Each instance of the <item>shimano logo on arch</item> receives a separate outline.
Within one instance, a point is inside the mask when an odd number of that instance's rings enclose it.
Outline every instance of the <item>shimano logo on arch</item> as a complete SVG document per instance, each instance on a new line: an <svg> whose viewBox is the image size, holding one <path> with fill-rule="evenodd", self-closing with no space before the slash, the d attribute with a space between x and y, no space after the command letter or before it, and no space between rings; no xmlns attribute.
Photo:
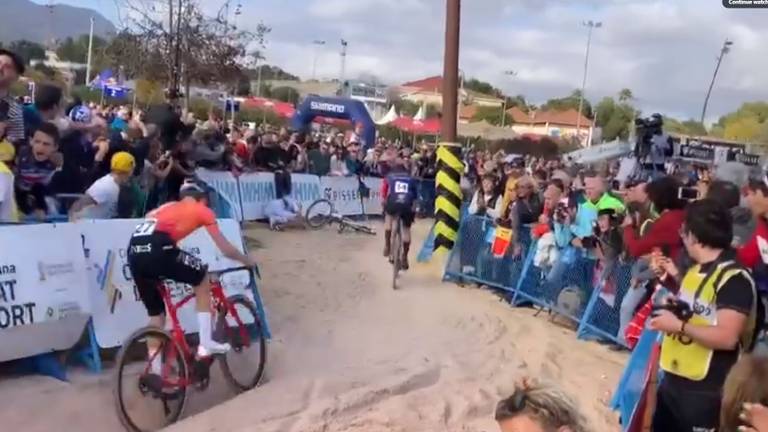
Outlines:
<svg viewBox="0 0 768 432"><path fill-rule="evenodd" d="M340 114L345 112L345 107L344 105L328 103L326 102L321 102L313 101L309 103L312 110L316 110L332 112L338 113Z"/></svg>

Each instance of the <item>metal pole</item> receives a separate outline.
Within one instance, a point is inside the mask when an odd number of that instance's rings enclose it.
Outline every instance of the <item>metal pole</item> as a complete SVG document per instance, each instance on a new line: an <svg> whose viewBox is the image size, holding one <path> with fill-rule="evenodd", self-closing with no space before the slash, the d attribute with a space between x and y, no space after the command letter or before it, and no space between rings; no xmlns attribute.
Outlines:
<svg viewBox="0 0 768 432"><path fill-rule="evenodd" d="M261 97L261 88L262 72L263 64L262 66L258 66L258 58L256 58L257 70L257 89L256 93L257 97Z"/></svg>
<svg viewBox="0 0 768 432"><path fill-rule="evenodd" d="M592 34L593 29L601 27L602 23L598 22L589 21L583 24L588 27L588 37L585 57L583 77L581 89L576 127L576 133L580 143L581 143L580 136L581 119L582 115L585 92L588 70L589 58Z"/></svg>
<svg viewBox="0 0 768 432"><path fill-rule="evenodd" d="M445 252L451 250L454 246L459 228L460 212L462 200L462 193L460 185L461 177L464 168L461 156L461 145L457 141L458 88L459 82L459 57L461 0L446 0L446 20L443 81L442 108L443 112L441 132L441 140L437 152L437 165L436 190L437 198L435 202L434 250L438 252Z"/></svg>
<svg viewBox="0 0 768 432"><path fill-rule="evenodd" d="M507 102L506 101L506 97L504 97L504 100L502 106L501 128L505 127L506 109Z"/></svg>
<svg viewBox="0 0 768 432"><path fill-rule="evenodd" d="M730 51L730 46L732 46L733 42L727 39L726 39L721 50L720 54L717 59L716 67L711 81L706 95L702 111L701 118L701 124L704 125L705 117L709 101L717 75L719 71L723 57Z"/></svg>
<svg viewBox="0 0 768 432"><path fill-rule="evenodd" d="M85 80L85 86L89 85L90 81L91 71L92 51L93 45L94 23L94 17L91 15L90 22L89 40L88 47L87 60L87 64Z"/></svg>
<svg viewBox="0 0 768 432"><path fill-rule="evenodd" d="M344 96L344 81L345 77L346 59L346 54L348 42L342 38L341 43L341 51L340 55L341 59L341 67L339 79L339 83L341 91L341 96Z"/></svg>

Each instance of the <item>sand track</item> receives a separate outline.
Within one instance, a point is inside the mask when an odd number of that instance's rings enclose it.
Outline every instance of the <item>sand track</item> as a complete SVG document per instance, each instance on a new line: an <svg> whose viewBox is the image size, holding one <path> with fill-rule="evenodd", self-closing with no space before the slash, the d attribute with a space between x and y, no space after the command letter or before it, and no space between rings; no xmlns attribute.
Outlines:
<svg viewBox="0 0 768 432"><path fill-rule="evenodd" d="M626 357L596 344L576 341L574 333L533 315L532 310L511 308L489 292L442 283L434 266L413 264L397 292L390 289L390 268L380 254L381 239L366 236L339 235L334 231L274 233L257 227L248 232L264 247L259 250L263 280L262 291L274 337L270 344L266 381L259 389L234 397L214 373L212 388L205 393L194 393L184 419L169 431L208 432L218 431L303 432L497 431L491 415L498 399L509 392L516 380L526 374L556 380L578 399L597 432L618 430L614 416L604 405L617 380ZM71 385L40 377L0 378L0 417L9 430L42 431L119 431L111 400L111 375L96 377L75 370ZM416 229L422 238L429 226L421 223Z"/></svg>

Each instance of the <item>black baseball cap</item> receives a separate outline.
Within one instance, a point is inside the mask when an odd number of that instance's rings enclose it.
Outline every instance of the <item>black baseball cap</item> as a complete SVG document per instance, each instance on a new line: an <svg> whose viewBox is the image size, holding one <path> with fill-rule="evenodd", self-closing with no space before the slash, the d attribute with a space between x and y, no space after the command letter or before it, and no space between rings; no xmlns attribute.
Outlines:
<svg viewBox="0 0 768 432"><path fill-rule="evenodd" d="M18 74L20 75L24 74L25 70L25 63L19 55L11 51L4 49L0 48L0 56L4 55L10 57L14 63L15 68Z"/></svg>

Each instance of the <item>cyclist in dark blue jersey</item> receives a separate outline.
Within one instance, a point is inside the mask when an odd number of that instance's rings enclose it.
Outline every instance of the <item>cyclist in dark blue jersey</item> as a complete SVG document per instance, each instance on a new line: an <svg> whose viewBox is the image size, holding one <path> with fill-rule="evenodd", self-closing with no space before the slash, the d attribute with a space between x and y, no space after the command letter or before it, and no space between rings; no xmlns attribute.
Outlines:
<svg viewBox="0 0 768 432"><path fill-rule="evenodd" d="M415 208L417 196L417 186L416 181L410 174L404 162L399 158L394 160L390 172L382 183L381 195L384 203L385 219L385 241L384 256L390 256L390 242L394 216L400 217L403 227L402 237L403 243L403 261L400 266L405 270L409 269L408 256L411 239L410 229L415 217Z"/></svg>

